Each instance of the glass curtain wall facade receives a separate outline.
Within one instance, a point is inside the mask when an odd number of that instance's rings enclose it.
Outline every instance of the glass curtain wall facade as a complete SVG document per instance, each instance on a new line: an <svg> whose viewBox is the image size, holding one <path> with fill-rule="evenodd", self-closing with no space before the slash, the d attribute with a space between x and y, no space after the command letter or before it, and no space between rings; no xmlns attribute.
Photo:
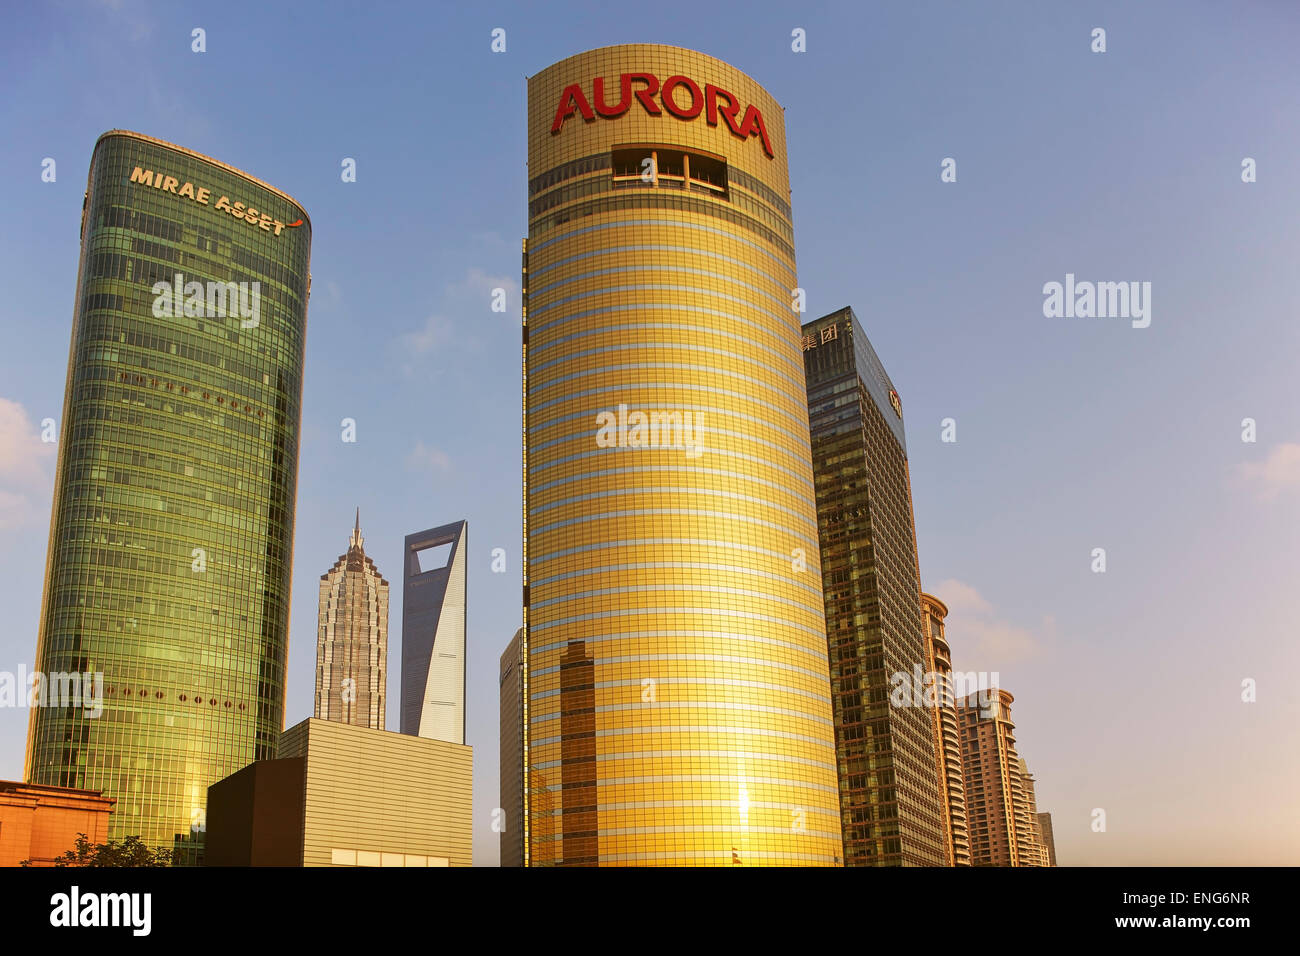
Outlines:
<svg viewBox="0 0 1300 956"><path fill-rule="evenodd" d="M782 109L754 80L714 58L669 46L630 45L590 50L551 66L528 80L529 232L524 251L524 767L527 865L837 865L842 850L804 376L792 290L797 287Z"/></svg>
<svg viewBox="0 0 1300 956"><path fill-rule="evenodd" d="M926 671L929 650L922 628L921 593L901 401L851 309L846 308L804 325L803 347L806 366L831 675L834 698L845 864L853 866L942 866L947 862L946 798L940 792L933 710L917 692L902 707L891 704L894 675L902 675L910 685L915 670Z"/></svg>
<svg viewBox="0 0 1300 956"><path fill-rule="evenodd" d="M399 708L401 733L461 744L465 743L465 674L467 607L467 521L459 521L405 537L402 620L402 664Z"/></svg>
<svg viewBox="0 0 1300 956"><path fill-rule="evenodd" d="M100 137L93 154L81 228L81 249L36 664L42 672L103 672L103 713L93 718L85 708L33 707L25 772L32 783L100 790L117 799L109 837L139 835L150 845L176 846L182 862L193 862L201 845L207 786L257 759L272 757L283 723L292 548L311 232L305 211L286 194L214 159L138 134L115 130Z"/></svg>

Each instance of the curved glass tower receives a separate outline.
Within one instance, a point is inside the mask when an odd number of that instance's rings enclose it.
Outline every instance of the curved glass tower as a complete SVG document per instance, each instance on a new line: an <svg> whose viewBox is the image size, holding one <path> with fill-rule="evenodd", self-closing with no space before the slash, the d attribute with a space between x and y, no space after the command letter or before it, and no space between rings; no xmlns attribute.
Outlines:
<svg viewBox="0 0 1300 956"><path fill-rule="evenodd" d="M529 233L524 253L525 607L523 768L527 865L836 865L841 853L835 751L799 314L791 307L796 278L782 109L754 80L712 57L668 46L632 45L598 49L566 59L529 79Z"/></svg>
<svg viewBox="0 0 1300 956"><path fill-rule="evenodd" d="M93 153L81 231L81 251L37 656L42 673L102 673L102 714L89 707L34 707L29 730L26 777L34 783L100 789L116 799L109 837L141 836L147 843L192 851L201 847L207 787L257 759L272 757L283 723L291 564L311 232L305 210L286 194L220 162L134 132L112 131L101 136Z"/></svg>

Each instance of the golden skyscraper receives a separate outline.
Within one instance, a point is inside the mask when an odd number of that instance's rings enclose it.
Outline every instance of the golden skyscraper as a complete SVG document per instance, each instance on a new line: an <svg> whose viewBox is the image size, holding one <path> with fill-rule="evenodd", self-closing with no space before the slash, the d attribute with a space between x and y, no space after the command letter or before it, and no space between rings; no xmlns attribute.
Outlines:
<svg viewBox="0 0 1300 956"><path fill-rule="evenodd" d="M837 865L841 852L835 752L799 314L792 306L796 280L783 110L755 81L714 58L669 46L629 45L592 50L553 65L528 80L529 234L524 247L524 479L525 527L523 693L526 865Z"/></svg>

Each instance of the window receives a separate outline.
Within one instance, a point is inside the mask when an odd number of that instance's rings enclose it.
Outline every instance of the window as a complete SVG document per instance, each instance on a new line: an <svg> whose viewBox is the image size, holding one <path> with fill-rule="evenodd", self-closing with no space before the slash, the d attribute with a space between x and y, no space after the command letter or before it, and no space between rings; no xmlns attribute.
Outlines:
<svg viewBox="0 0 1300 956"><path fill-rule="evenodd" d="M727 187L727 165L724 159L669 146L647 146L616 147L612 152L611 163L615 188L630 187L669 188L709 193L724 199L729 198Z"/></svg>

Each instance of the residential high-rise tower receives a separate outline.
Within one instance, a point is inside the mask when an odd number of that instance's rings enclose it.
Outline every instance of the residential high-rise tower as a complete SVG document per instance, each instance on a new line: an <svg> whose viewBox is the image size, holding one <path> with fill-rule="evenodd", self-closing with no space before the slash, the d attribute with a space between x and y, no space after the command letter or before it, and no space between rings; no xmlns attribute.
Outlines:
<svg viewBox="0 0 1300 956"><path fill-rule="evenodd" d="M1024 757L1018 759L1021 782L1020 798L1016 808L1016 831L1019 848L1020 866L1051 866L1049 852L1039 827L1039 816L1036 803L1035 780L1028 767Z"/></svg>
<svg viewBox="0 0 1300 956"><path fill-rule="evenodd" d="M945 632L946 605L933 595L922 593L923 632L926 636L928 665L938 697L937 705L932 712L936 734L936 744L940 765L940 792L945 801L945 816L949 838L949 856L952 866L970 866L971 860L959 732L957 721L950 649Z"/></svg>
<svg viewBox="0 0 1300 956"><path fill-rule="evenodd" d="M1015 866L1028 865L1021 857L1026 838L1025 797L1020 758L1017 750L1010 710L1014 698L1008 691L994 688L958 700L957 710L962 742L962 755L973 866Z"/></svg>
<svg viewBox="0 0 1300 956"><path fill-rule="evenodd" d="M1057 866L1056 852L1054 842L1054 834L1051 814L1047 812L1038 812L1037 817L1040 837L1048 852L1048 865L1053 867Z"/></svg>

